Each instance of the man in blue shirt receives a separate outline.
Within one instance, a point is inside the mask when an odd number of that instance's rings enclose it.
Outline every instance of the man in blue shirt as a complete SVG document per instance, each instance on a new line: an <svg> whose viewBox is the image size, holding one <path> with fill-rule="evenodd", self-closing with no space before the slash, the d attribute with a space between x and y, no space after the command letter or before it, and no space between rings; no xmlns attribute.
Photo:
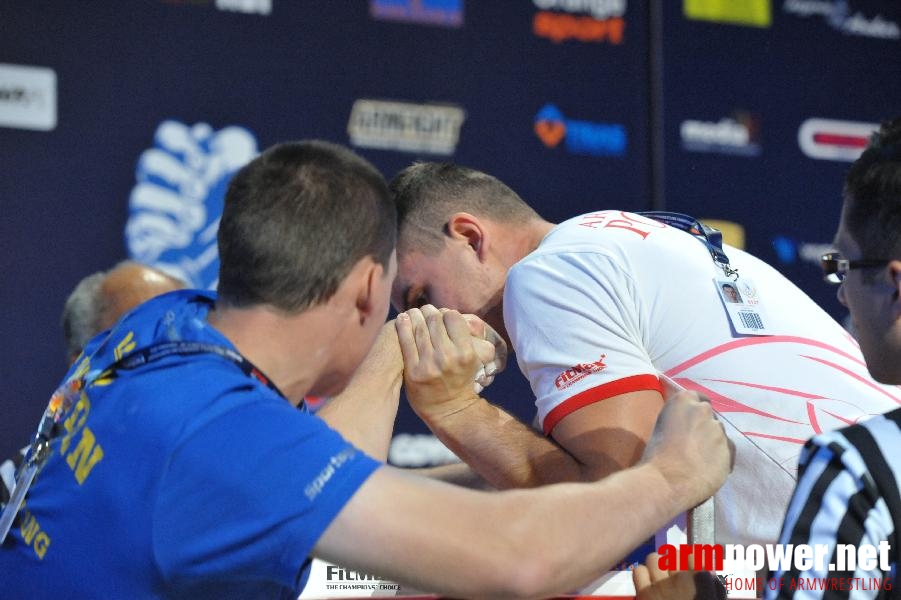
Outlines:
<svg viewBox="0 0 901 600"><path fill-rule="evenodd" d="M51 400L41 431L49 451L34 452L41 469L0 552L2 597L294 598L304 586L312 556L438 593L458 596L544 596L573 589L595 577L676 514L700 502L721 485L731 465L728 443L708 404L689 392L675 397L663 412L642 464L601 482L506 493L479 492L409 475L380 463L342 437L321 419L302 410L304 395L335 396L344 390L378 337L380 347L400 344L408 392L457 405L461 397L477 399L472 380L480 364L491 360L493 346L470 335L476 329L457 312L426 306L403 313L395 320L396 340L385 323L395 268L396 215L382 177L370 164L345 148L323 142L277 144L242 169L231 181L219 230L219 295L193 290L175 291L148 301L89 344ZM360 417L351 410L331 410L328 423L340 427ZM639 487L656 493L633 494Z"/></svg>

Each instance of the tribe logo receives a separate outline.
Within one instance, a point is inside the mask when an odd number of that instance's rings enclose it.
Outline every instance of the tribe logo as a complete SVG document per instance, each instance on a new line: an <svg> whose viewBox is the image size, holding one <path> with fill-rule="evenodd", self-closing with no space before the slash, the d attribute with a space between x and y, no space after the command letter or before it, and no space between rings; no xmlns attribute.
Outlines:
<svg viewBox="0 0 901 600"><path fill-rule="evenodd" d="M804 121L801 125L798 132L798 143L804 154L811 158L837 161L852 162L858 158L866 148L870 137L880 126L876 123L842 121L816 118L811 118Z"/></svg>
<svg viewBox="0 0 901 600"><path fill-rule="evenodd" d="M125 234L130 257L137 261L154 266L198 288L214 288L217 282L218 258L216 239L227 184L233 174L258 154L257 143L253 135L244 128L234 126L215 131L205 122L190 126L174 121L165 121L157 127L154 146L141 154L136 171L137 183L129 197L129 214Z"/></svg>
<svg viewBox="0 0 901 600"><path fill-rule="evenodd" d="M534 130L539 139L549 148L556 148L562 140L566 149L571 153L600 156L621 156L625 154L627 143L626 128L620 124L608 124L566 119L555 105L547 104L536 115Z"/></svg>
<svg viewBox="0 0 901 600"><path fill-rule="evenodd" d="M624 14L627 8L627 0L533 0L533 4L539 9L533 19L533 32L536 36L546 38L558 43L568 40L575 40L581 42L606 42L619 45L623 42L625 26Z"/></svg>
<svg viewBox="0 0 901 600"><path fill-rule="evenodd" d="M409 22L454 28L462 26L464 21L463 0L370 0L370 14L373 19L390 21Z"/></svg>
<svg viewBox="0 0 901 600"><path fill-rule="evenodd" d="M606 367L604 360L607 356L602 354L598 361L589 363L579 363L563 372L555 379L555 387L559 390L563 390L571 386L589 375L603 371Z"/></svg>
<svg viewBox="0 0 901 600"><path fill-rule="evenodd" d="M848 0L786 0L782 11L804 18L815 15L822 17L829 26L847 35L851 35L878 39L893 40L901 40L901 27L895 22L885 19L879 14L871 18L858 11L851 15Z"/></svg>

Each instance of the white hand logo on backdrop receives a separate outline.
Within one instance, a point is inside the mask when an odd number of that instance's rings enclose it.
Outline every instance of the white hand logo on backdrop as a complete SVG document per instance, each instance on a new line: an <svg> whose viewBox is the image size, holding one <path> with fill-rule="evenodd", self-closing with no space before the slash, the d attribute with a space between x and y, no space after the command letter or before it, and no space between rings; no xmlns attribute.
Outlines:
<svg viewBox="0 0 901 600"><path fill-rule="evenodd" d="M154 147L143 152L136 168L136 184L129 198L129 216L125 232L129 253L133 259L156 267L184 280L193 287L206 288L215 287L218 271L216 236L226 188L231 175L255 157L258 152L255 137L244 128L234 126L215 131L204 122L190 126L174 121L164 121L157 128Z"/></svg>

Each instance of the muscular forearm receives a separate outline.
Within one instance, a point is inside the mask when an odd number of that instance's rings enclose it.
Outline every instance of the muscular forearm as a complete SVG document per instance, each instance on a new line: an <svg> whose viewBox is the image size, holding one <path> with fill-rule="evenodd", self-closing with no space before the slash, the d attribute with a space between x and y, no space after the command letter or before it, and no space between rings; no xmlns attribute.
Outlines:
<svg viewBox="0 0 901 600"><path fill-rule="evenodd" d="M403 365L393 323L389 323L383 327L376 343L346 389L340 394L330 399L317 414L343 435L346 439L371 456L386 462L399 402L402 381Z"/></svg>
<svg viewBox="0 0 901 600"><path fill-rule="evenodd" d="M581 481L585 478L584 465L549 439L541 435L498 407L482 399L478 399L456 412L441 416L421 415L434 434L458 456L494 487L501 489L529 487L569 481Z"/></svg>
<svg viewBox="0 0 901 600"><path fill-rule="evenodd" d="M684 494L670 493L666 479L651 465L643 465L595 483L554 485L532 490L485 493L445 486L438 481L426 485L388 468L379 471L345 510L340 525L333 526L318 546L324 558L411 585L417 589L454 597L546 597L577 589L599 576L691 502ZM375 555L364 551L369 541L383 540L388 534L396 542ZM377 518L386 503L403 518L388 524ZM351 537L344 518L367 525L363 532ZM424 552L422 526L425 521L431 542Z"/></svg>
<svg viewBox="0 0 901 600"><path fill-rule="evenodd" d="M482 477L471 468L468 464L462 463L452 463L443 465L413 469L410 470L418 475L472 489L479 489L484 490L495 489Z"/></svg>

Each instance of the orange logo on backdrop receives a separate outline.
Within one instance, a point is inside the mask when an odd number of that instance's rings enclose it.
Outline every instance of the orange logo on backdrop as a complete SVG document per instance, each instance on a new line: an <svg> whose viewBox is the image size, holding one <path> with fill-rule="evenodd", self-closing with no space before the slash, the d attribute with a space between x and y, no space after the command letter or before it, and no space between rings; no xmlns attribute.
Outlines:
<svg viewBox="0 0 901 600"><path fill-rule="evenodd" d="M613 44L621 44L624 38L625 20L619 17L601 20L586 16L576 16L551 12L542 11L536 13L533 20L533 33L537 36L547 38L556 43L571 39L583 42L600 42L607 41Z"/></svg>
<svg viewBox="0 0 901 600"><path fill-rule="evenodd" d="M564 122L560 121L542 120L537 120L534 125L534 130L536 134L546 146L551 148L556 147L566 134L566 126Z"/></svg>

